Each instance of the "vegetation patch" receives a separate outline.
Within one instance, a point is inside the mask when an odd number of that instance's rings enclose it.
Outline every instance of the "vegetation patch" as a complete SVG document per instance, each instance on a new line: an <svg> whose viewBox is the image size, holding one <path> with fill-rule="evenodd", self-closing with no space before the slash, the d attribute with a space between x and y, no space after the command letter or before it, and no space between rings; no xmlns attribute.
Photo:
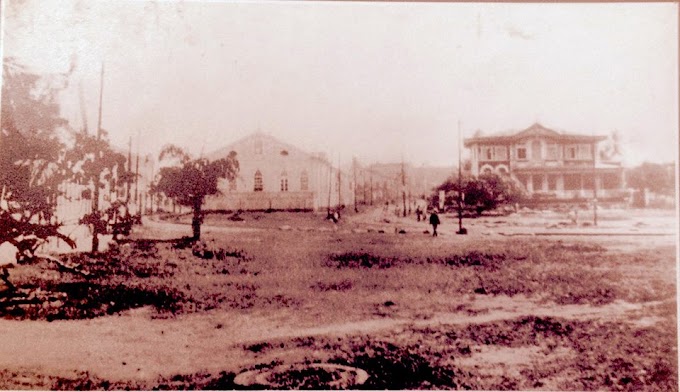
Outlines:
<svg viewBox="0 0 680 392"><path fill-rule="evenodd" d="M401 257L382 256L378 253L367 251L338 253L329 255L325 265L334 268L384 269L409 265L432 264L455 270L455 274L444 273L449 278L444 282L431 282L431 288L453 294L505 295L510 296L522 295L562 304L576 304L604 305L619 300L631 302L644 302L664 299L675 295L674 280L660 280L653 270L645 270L649 275L646 285L620 284L627 279L634 281L638 270L630 270L618 268L623 265L639 266L643 265L652 268L673 268L673 249L666 249L653 255L644 253L645 260L638 260L642 256L606 252L600 245L585 243L569 243L545 241L515 243L490 243L487 249L481 251L479 246L471 249L464 246L456 252L437 253L438 249L428 255L416 256L404 251ZM332 284L312 286L321 291L325 288L332 289Z"/></svg>
<svg viewBox="0 0 680 392"><path fill-rule="evenodd" d="M511 258L503 253L487 253L475 251L472 251L461 255L453 255L438 259L427 259L427 263L433 263L456 267L468 267L472 266L481 267L492 269L498 269L507 260Z"/></svg>
<svg viewBox="0 0 680 392"><path fill-rule="evenodd" d="M233 258L239 258L245 260L250 260L245 251L236 249L227 249L215 246L202 241L196 241L191 248L193 256L208 260L215 258L214 259L222 261L230 257Z"/></svg>
<svg viewBox="0 0 680 392"><path fill-rule="evenodd" d="M396 257L387 257L379 256L364 252L347 252L345 253L329 255L329 266L334 266L338 268L378 268L380 269L389 268L405 262L406 261Z"/></svg>
<svg viewBox="0 0 680 392"><path fill-rule="evenodd" d="M271 385L277 389L296 389L300 390L319 389L327 389L329 385L340 380L341 374L317 367L306 367L299 369L294 368L284 372L274 372L267 380Z"/></svg>
<svg viewBox="0 0 680 392"><path fill-rule="evenodd" d="M448 336L455 340L461 339L470 340L476 344L491 345L497 345L510 347L514 347L539 344L547 339L569 337L574 331L574 327L568 322L550 317L544 317L528 316L514 320L495 323L468 326L458 332L454 332Z"/></svg>
<svg viewBox="0 0 680 392"><path fill-rule="evenodd" d="M361 389L401 389L432 388L466 388L467 384L457 378L457 373L454 368L436 365L436 356L430 356L426 349L419 348L415 346L397 346L388 342L378 341L369 343L365 346L359 347L348 354L347 362L351 366L359 367L369 373L369 378Z"/></svg>
<svg viewBox="0 0 680 392"><path fill-rule="evenodd" d="M546 249L550 252L559 252L564 251L582 253L605 252L606 248L599 244L595 243L588 243L580 242L568 244L561 241L558 241L550 246Z"/></svg>
<svg viewBox="0 0 680 392"><path fill-rule="evenodd" d="M479 283L476 292L481 294L514 296L516 295L539 296L544 299L553 301L559 304L585 304L602 305L610 303L618 299L627 299L626 293L619 288L616 282L619 277L617 273L609 271L596 271L586 268L571 266L554 266L540 269L525 265L514 268L505 268L500 270L477 275Z"/></svg>
<svg viewBox="0 0 680 392"><path fill-rule="evenodd" d="M55 320L86 319L114 313L133 308L150 305L163 313L175 313L178 309L177 303L182 300L182 295L176 291L164 290L143 289L121 285L111 286L102 285L90 282L41 282L40 287L20 287L13 295L0 299L0 316L7 318L20 319L44 319L50 321Z"/></svg>
<svg viewBox="0 0 680 392"><path fill-rule="evenodd" d="M326 337L292 340L300 347L328 352L333 362L363 369L369 373L369 380L360 388L375 389L462 389L485 390L521 390L541 388L564 390L621 390L628 391L651 390L678 391L676 330L674 319L650 327L640 328L632 324L591 320L579 321L550 317L523 316L515 319L480 324L460 325L443 325L421 328L408 328L402 331L370 336L357 336L340 339ZM519 362L509 360L501 373L483 361L474 365L457 359L474 357L481 347L521 349L527 347L535 348L535 357Z"/></svg>
<svg viewBox="0 0 680 392"><path fill-rule="evenodd" d="M266 351L272 348L271 344L267 342L261 342L263 343L258 343L246 346L245 349L253 352L258 353L265 351Z"/></svg>
<svg viewBox="0 0 680 392"><path fill-rule="evenodd" d="M320 281L315 284L311 286L312 289L323 292L328 291L347 291L353 289L353 281L347 279L337 282L332 282L328 283Z"/></svg>
<svg viewBox="0 0 680 392"><path fill-rule="evenodd" d="M452 254L440 257L436 256L428 257L391 257L381 256L366 252L348 252L336 254L332 254L328 257L327 266L339 268L375 268L382 269L409 264L435 264L453 267L481 267L487 269L499 269L505 262L526 259L526 256L519 256L507 254L503 252L496 253L482 252L475 250L458 254Z"/></svg>
<svg viewBox="0 0 680 392"><path fill-rule="evenodd" d="M293 300L283 296L271 298L260 298L257 294L258 285L230 276L245 277L258 274L250 269L250 258L241 250L214 247L201 242L137 240L115 246L104 253L75 253L63 255L60 260L52 259L42 259L13 271L10 277L13 288L0 292L0 317L20 319L78 319L98 317L137 307L151 305L162 315L192 312L219 308L238 309L249 308L258 304L293 304Z"/></svg>

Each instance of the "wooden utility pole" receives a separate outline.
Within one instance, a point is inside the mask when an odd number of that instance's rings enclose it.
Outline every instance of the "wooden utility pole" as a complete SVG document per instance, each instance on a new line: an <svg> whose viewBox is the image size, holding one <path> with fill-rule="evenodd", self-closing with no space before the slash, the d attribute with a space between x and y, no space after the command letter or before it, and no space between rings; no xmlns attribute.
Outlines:
<svg viewBox="0 0 680 392"><path fill-rule="evenodd" d="M342 204L342 183L341 178L340 159L340 154L338 154L338 202L338 206L339 208Z"/></svg>
<svg viewBox="0 0 680 392"><path fill-rule="evenodd" d="M406 217L407 213L406 206L406 187L405 178L404 161L403 156L402 154L401 167L401 177L402 191L403 211L403 217Z"/></svg>
<svg viewBox="0 0 680 392"><path fill-rule="evenodd" d="M149 207L150 205L150 213L153 214L154 195L152 187L154 183L154 163L152 159L151 162L151 172L150 181L147 192L148 192L150 201ZM156 209L157 211L158 209L158 205ZM157 201L158 203L158 199L157 197Z"/></svg>
<svg viewBox="0 0 680 392"><path fill-rule="evenodd" d="M354 208L355 212L358 212L357 203L357 179L356 168L357 164L356 159L357 158L353 157L353 178L354 204Z"/></svg>
<svg viewBox="0 0 680 392"><path fill-rule="evenodd" d="M98 171L93 178L94 187L93 192L92 212L94 220L98 223L93 224L92 253L98 252L99 238L98 240L99 230L98 222L100 218L99 205L99 198L100 194L99 190L100 174ZM99 149L99 141L101 140L102 132L102 115L103 93L104 64L102 62L100 78L100 90L98 114L97 139L97 149L93 159L95 163L102 158L101 155L102 153Z"/></svg>
<svg viewBox="0 0 680 392"><path fill-rule="evenodd" d="M370 190L370 194L369 192L370 198L370 205L373 206L373 174L372 170L370 171L369 172Z"/></svg>
<svg viewBox="0 0 680 392"><path fill-rule="evenodd" d="M134 200L137 207L137 212L140 216L141 214L141 201L139 197L138 187L139 177L139 157L140 141L140 137L141 131L138 132L137 145L136 167L135 170L135 193Z"/></svg>
<svg viewBox="0 0 680 392"><path fill-rule="evenodd" d="M363 197L363 204L366 205L367 205L367 196L366 177L366 171L364 170L362 170L362 179L363 187L362 185Z"/></svg>
<svg viewBox="0 0 680 392"><path fill-rule="evenodd" d="M592 143L593 169L592 175L593 187L593 223L596 227L598 223L597 208L597 202L598 204L597 195L597 188L596 165L597 156L596 151L596 143Z"/></svg>
<svg viewBox="0 0 680 392"><path fill-rule="evenodd" d="M328 179L328 202L327 206L328 206L327 211L329 218L331 214L331 202L332 182L332 176L333 178L332 169L332 165L329 159L328 164L329 168Z"/></svg>
<svg viewBox="0 0 680 392"><path fill-rule="evenodd" d="M463 200L462 179L462 135L461 131L460 120L458 122L458 178L458 207L459 229L457 234L467 234L467 230L463 228L462 223L462 204Z"/></svg>
<svg viewBox="0 0 680 392"><path fill-rule="evenodd" d="M131 150L132 148L132 138L131 136L129 137L128 156L127 170L126 177L126 204L129 203L130 199L131 183L129 176L130 172L131 174L132 164Z"/></svg>

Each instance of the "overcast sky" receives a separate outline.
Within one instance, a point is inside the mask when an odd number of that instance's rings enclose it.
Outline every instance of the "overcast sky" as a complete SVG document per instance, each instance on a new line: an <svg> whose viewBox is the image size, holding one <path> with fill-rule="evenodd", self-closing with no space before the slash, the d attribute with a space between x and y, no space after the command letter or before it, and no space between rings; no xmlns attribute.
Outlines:
<svg viewBox="0 0 680 392"><path fill-rule="evenodd" d="M125 147L130 136L136 141L139 132L142 152L156 153L164 143L176 143L196 154L207 153L258 130L310 151L322 151L348 162L353 155L364 161L399 161L402 156L416 164L449 165L456 164L458 120L466 137L478 129L487 133L523 129L537 122L554 129L587 134L607 134L616 129L624 136L628 162L675 160L678 146L678 5L674 3L650 4L524 4L264 2L26 1L3 1L3 57L13 56L39 73L65 72L75 57L78 63L69 89L62 94L63 114L79 129L82 117L78 91L82 87L89 126L96 125L100 67L105 62L103 124L114 143Z"/></svg>

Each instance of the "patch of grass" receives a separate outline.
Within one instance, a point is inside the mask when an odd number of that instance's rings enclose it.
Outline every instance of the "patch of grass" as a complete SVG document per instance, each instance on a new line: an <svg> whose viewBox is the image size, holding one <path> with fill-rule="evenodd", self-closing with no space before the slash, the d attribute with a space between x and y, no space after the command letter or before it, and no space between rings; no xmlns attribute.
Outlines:
<svg viewBox="0 0 680 392"><path fill-rule="evenodd" d="M382 269L391 267L408 262L409 261L395 257L387 257L379 256L364 252L345 252L347 253L333 254L329 256L329 262L327 265L339 268L377 268Z"/></svg>
<svg viewBox="0 0 680 392"><path fill-rule="evenodd" d="M494 270L500 268L506 261L512 258L504 253L487 253L474 250L467 253L452 255L437 259L427 259L426 262L429 263L440 264L455 267L470 267L472 266L481 267Z"/></svg>
<svg viewBox="0 0 680 392"><path fill-rule="evenodd" d="M250 259L245 251L237 249L227 249L215 246L214 244L209 244L202 241L198 241L192 245L192 254L196 257L208 260L212 259L221 260L219 261L225 260L230 257L246 260Z"/></svg>
<svg viewBox="0 0 680 392"><path fill-rule="evenodd" d="M75 266L82 274L55 270L53 263L43 260L33 265L22 266L22 270L16 277L17 292L0 300L0 316L21 319L78 319L102 316L141 306L151 305L162 315L194 312L218 308L237 309L249 308L259 304L292 304L292 299L283 296L276 298L261 298L257 295L258 285L247 280L258 273L250 270L251 260L244 251L214 247L215 251L210 258L197 257L194 250L167 241L139 240L131 241L98 254L78 253L64 255L62 260L66 265Z"/></svg>
<svg viewBox="0 0 680 392"><path fill-rule="evenodd" d="M352 289L354 285L351 280L347 279L337 282L332 282L328 283L320 281L311 286L312 289L324 292L327 291L347 291Z"/></svg>
<svg viewBox="0 0 680 392"><path fill-rule="evenodd" d="M493 323L477 325L470 325L456 332L454 336L457 339L470 340L476 344L491 345L498 345L508 347L515 347L531 345L536 345L548 338L562 338L569 337L574 331L574 327L568 322L550 317L545 317L527 316L515 320Z"/></svg>
<svg viewBox="0 0 680 392"><path fill-rule="evenodd" d="M268 380L273 388L278 389L293 389L298 390L329 389L329 383L340 379L340 375L336 372L331 372L325 369L319 368L308 367L301 369L293 369L280 373L276 372L271 375Z"/></svg>
<svg viewBox="0 0 680 392"><path fill-rule="evenodd" d="M454 368L436 365L425 348L413 345L405 346L398 346L392 343L384 341L370 341L366 342L352 342L350 351L345 351L342 356L335 358L332 362L344 364L365 370L369 375L367 382L356 388L369 390L386 389L456 388L469 389L469 384L460 381Z"/></svg>
<svg viewBox="0 0 680 392"><path fill-rule="evenodd" d="M339 339L326 337L298 339L298 347L306 347L310 350L325 350L333 358L331 362L358 367L368 372L371 377L361 389L432 389L521 390L550 387L562 390L617 390L632 391L647 390L678 391L676 325L672 318L651 327L639 328L625 322L580 321L551 317L524 316L515 319L468 325L443 325L421 328L408 328L404 331ZM474 356L480 346L495 348L513 348L536 347L536 357L515 365L517 372L495 372L481 358L478 367L457 362L458 358Z"/></svg>
<svg viewBox="0 0 680 392"><path fill-rule="evenodd" d="M580 377L572 381L565 381L564 386L569 388L584 389L651 390L678 391L677 326L669 320L651 327L637 328L629 324L617 323L604 323L582 322L574 323L576 333L568 342L578 355L572 365L578 370Z"/></svg>
<svg viewBox="0 0 680 392"><path fill-rule="evenodd" d="M236 374L232 372L223 371L216 377L210 380L206 383L196 388L190 388L193 389L216 390L227 390L244 389L244 388L234 383L234 379L236 376Z"/></svg>
<svg viewBox="0 0 680 392"><path fill-rule="evenodd" d="M7 299L0 304L0 316L18 319L44 319L49 321L56 320L85 319L116 313L125 310L150 305L162 313L173 313L179 310L179 304L183 299L182 295L176 291L165 289L145 289L120 285L110 286L87 282L41 282L39 286L25 291L19 291L17 296Z"/></svg>
<svg viewBox="0 0 680 392"><path fill-rule="evenodd" d="M258 353L266 351L272 348L271 344L267 342L261 342L263 343L258 343L246 346L245 349L253 352Z"/></svg>
<svg viewBox="0 0 680 392"><path fill-rule="evenodd" d="M558 241L553 244L547 247L548 252L561 252L565 251L572 252L584 253L599 252L605 252L606 248L599 244L595 243L586 243L582 242L570 243L565 243L562 241Z"/></svg>
<svg viewBox="0 0 680 392"><path fill-rule="evenodd" d="M517 295L536 296L562 304L586 304L603 305L619 299L625 299L625 292L619 289L617 282L620 276L618 273L610 271L599 271L568 265L552 265L541 268L527 264L521 264L511 268L504 268L497 271L492 271L477 274L479 282L479 287L484 294L513 296Z"/></svg>
<svg viewBox="0 0 680 392"><path fill-rule="evenodd" d="M637 266L638 254L621 254L605 252L603 247L597 244L536 241L531 242L491 244L483 251L479 250L480 246L472 247L462 246L454 252L438 252L417 256L404 252L402 256L385 255L378 250L368 251L335 253L328 256L325 265L333 268L362 269L383 269L411 265L437 265L459 271L444 283L428 282L430 286L453 294L514 295L534 296L561 304L582 304L603 305L618 300L625 300L631 302L659 300L675 294L673 280L665 281L656 278L646 277L647 284L622 284L626 270L619 267L628 261L631 266ZM664 264L674 269L672 252L665 250L656 259L655 263L647 262L643 264L662 268ZM416 277L418 272L414 267L413 271Z"/></svg>

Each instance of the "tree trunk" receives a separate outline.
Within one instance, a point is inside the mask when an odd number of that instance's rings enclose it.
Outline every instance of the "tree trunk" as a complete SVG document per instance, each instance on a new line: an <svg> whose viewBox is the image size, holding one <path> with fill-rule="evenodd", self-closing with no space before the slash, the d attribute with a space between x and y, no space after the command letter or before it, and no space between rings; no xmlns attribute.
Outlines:
<svg viewBox="0 0 680 392"><path fill-rule="evenodd" d="M192 220L193 240L200 240L200 236L201 216L202 212L201 210L202 204L200 200L196 200L193 204L193 216Z"/></svg>

